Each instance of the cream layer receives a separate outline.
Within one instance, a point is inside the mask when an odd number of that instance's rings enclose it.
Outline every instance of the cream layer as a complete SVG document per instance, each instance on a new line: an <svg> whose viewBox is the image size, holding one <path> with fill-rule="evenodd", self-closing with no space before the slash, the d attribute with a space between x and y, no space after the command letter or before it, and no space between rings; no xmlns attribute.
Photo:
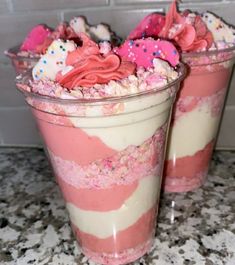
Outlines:
<svg viewBox="0 0 235 265"><path fill-rule="evenodd" d="M192 111L186 112L179 117L174 124L170 132L169 139L169 145L167 155L167 159L170 160L182 157L189 156L193 155L200 150L201 150L210 142L215 138L220 119L220 115L216 116L211 116L211 106L208 104L204 104L199 107L194 108Z"/></svg>
<svg viewBox="0 0 235 265"><path fill-rule="evenodd" d="M122 113L109 116L105 116L101 114L101 110L98 106L88 109L86 117L69 117L74 126L80 128L88 135L97 137L107 146L117 151L121 151L131 145L137 146L143 143L144 141L153 136L157 129L161 127L168 119L173 98L169 96L169 91L160 94L152 95L146 98L135 99L128 102L124 102Z"/></svg>
<svg viewBox="0 0 235 265"><path fill-rule="evenodd" d="M137 222L139 218L148 211L154 206L157 200L160 190L160 183L161 185L160 177L153 176L149 176L140 180L137 188L133 194L127 199L119 209L105 212L83 210L77 207L71 203L66 204L72 223L76 225L80 231L84 232L102 239L106 238L128 228L130 226Z"/></svg>

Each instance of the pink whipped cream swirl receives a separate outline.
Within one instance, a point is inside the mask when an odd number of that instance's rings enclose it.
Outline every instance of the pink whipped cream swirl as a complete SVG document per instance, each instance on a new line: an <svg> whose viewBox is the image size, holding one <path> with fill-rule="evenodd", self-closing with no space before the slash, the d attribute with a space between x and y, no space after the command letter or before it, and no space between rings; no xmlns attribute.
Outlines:
<svg viewBox="0 0 235 265"><path fill-rule="evenodd" d="M190 12L186 10L181 14L177 12L176 0L171 4L169 11L166 15L165 20L165 25L162 30L159 34L160 37L173 40L177 43L181 50L185 52L201 51L208 50L211 46L213 42L213 37L211 32L210 32L200 16L200 15L191 14Z"/></svg>
<svg viewBox="0 0 235 265"><path fill-rule="evenodd" d="M68 67L68 72L61 71L57 74L56 81L61 85L66 88L70 90L75 88L79 86L86 87L92 87L96 84L105 84L112 80L120 80L129 76L135 72L136 66L134 63L122 59L117 55L111 52L106 55L101 54L98 45L87 37L85 34L81 34L83 45L78 49L74 51L69 53L66 60L66 64Z"/></svg>

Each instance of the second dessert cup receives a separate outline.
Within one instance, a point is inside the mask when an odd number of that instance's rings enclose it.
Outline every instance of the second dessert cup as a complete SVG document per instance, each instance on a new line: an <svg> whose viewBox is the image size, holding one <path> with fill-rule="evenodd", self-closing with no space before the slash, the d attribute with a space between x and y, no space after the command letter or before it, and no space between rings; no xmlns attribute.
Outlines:
<svg viewBox="0 0 235 265"><path fill-rule="evenodd" d="M16 74L20 74L35 66L39 59L40 59L40 55L28 56L21 54L19 54L20 49L20 45L14 47L9 49L4 52L6 56L8 56L11 60L12 65L16 73Z"/></svg>
<svg viewBox="0 0 235 265"><path fill-rule="evenodd" d="M83 253L96 262L104 264L124 264L136 260L150 250L154 238L155 226L164 160L167 135L173 102L180 83L184 75L184 67L180 66L178 79L159 90L159 88L133 95L106 99L94 100L56 99L26 91L30 84L30 76L25 73L17 83L32 111L36 120L42 136L58 183L62 192L70 218L72 228Z"/></svg>
<svg viewBox="0 0 235 265"><path fill-rule="evenodd" d="M200 14L189 10L185 10L180 13L177 9L178 0L173 0L168 11L165 15L154 13L147 15L129 34L128 39L133 40L137 38L148 37L162 38L173 42L180 49L183 62L188 65L189 73L187 77L182 85L176 101L172 117L166 165L164 173L165 190L169 192L185 192L196 189L202 185L207 175L212 153L217 136L229 83L234 62L235 48L235 28L227 23L216 15L208 11Z"/></svg>
<svg viewBox="0 0 235 265"><path fill-rule="evenodd" d="M226 96L233 67L235 52L235 47L231 47L223 50L208 51L206 52L186 53L182 55L183 61L188 65L189 73L183 83L177 98L176 104L173 113L173 120L171 126L169 140L169 145L166 159L165 184L165 191L172 192L186 192L200 187L204 182L207 175L210 162L214 146L217 136Z"/></svg>

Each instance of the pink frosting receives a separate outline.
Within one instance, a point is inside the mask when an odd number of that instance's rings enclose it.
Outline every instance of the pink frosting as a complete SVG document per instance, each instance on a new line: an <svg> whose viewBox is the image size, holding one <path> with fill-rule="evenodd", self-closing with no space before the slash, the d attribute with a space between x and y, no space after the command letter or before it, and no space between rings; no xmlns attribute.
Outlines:
<svg viewBox="0 0 235 265"><path fill-rule="evenodd" d="M84 34L81 34L81 38L83 42L82 46L77 48L75 51L70 53L66 59L66 63L68 66L72 66L72 70L65 74L64 75L62 71L58 73L56 79L61 85L69 89L73 89L79 86L86 87L91 87L97 84L105 84L112 80L120 80L134 73L135 69L135 64L131 62L123 60L115 54L111 53L105 56L101 54L97 45Z"/></svg>
<svg viewBox="0 0 235 265"><path fill-rule="evenodd" d="M40 46L44 45L44 42L46 42L48 37L51 33L51 30L47 27L44 25L37 25L31 30L23 42L20 48L21 51L27 51L38 52Z"/></svg>
<svg viewBox="0 0 235 265"><path fill-rule="evenodd" d="M121 61L117 55L111 54L106 57L102 57L101 55L92 55L84 61L75 65L73 70L63 76L63 75L58 76L57 81L63 86L69 89L73 89L79 86L86 87L91 87L97 84L105 84L112 80L119 80L123 78L127 77L133 73L136 66L130 62L126 61Z"/></svg>
<svg viewBox="0 0 235 265"><path fill-rule="evenodd" d="M188 51L186 52L195 51L201 51L210 48L213 42L213 38L212 33L208 30L206 25L198 14L193 18L186 18L190 14L188 10L181 14L177 12L176 4L176 0L171 4L169 11L166 16L166 20L165 25L161 32L160 31L159 36L165 38L174 40L178 44L182 51Z"/></svg>
<svg viewBox="0 0 235 265"><path fill-rule="evenodd" d="M82 46L73 51L69 53L66 59L66 65L74 65L80 63L85 60L91 55L100 55L100 50L98 45L89 38L86 34L82 33L80 34L82 42Z"/></svg>

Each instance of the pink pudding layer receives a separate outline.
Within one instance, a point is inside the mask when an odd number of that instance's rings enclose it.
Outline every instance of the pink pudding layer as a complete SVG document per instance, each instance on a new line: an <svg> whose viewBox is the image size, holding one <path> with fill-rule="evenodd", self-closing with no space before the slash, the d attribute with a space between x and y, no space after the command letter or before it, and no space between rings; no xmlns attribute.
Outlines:
<svg viewBox="0 0 235 265"><path fill-rule="evenodd" d="M150 249L153 243L153 241L152 239L141 245L137 248L135 248L135 252L130 253L129 251L125 251L119 254L118 261L114 255L109 255L101 256L99 253L97 256L97 252L93 252L88 249L84 248L83 247L83 252L86 256L90 258L99 264L118 265L125 264L129 264L129 263L138 259L148 252ZM153 234L151 238L153 238L154 235Z"/></svg>
<svg viewBox="0 0 235 265"><path fill-rule="evenodd" d="M231 67L227 67L222 63L218 64L203 66L192 66L190 70L190 75L185 80L178 96L178 99L173 112L173 121L171 127L172 132L174 133L174 128L186 115L195 110L207 109L211 118L217 117L219 120L223 109L224 102L231 73ZM193 155L183 156L177 156L180 150L172 150L175 154L175 158L170 160L166 160L165 169L164 189L168 192L185 192L193 190L199 187L203 184L208 172L208 170L211 158L219 124L218 124L212 128L208 128L213 131L212 133L213 137L206 143L204 147L196 151ZM196 134L188 137L195 140ZM198 130L208 130L205 128L200 128L199 126ZM210 117L207 124L211 123ZM197 119L193 122L197 123Z"/></svg>
<svg viewBox="0 0 235 265"><path fill-rule="evenodd" d="M127 207L126 202L134 195L138 188L141 180L154 176L154 178L160 178L163 164L163 157L167 124L157 129L154 135L138 146L130 145L122 151L118 151L110 148L103 142L98 137L90 136L82 129L74 126L67 116L63 116L63 111L56 109L57 113L61 113L61 116L57 115L53 115L33 109L34 114L37 118L39 128L44 138L56 177L66 203L74 206L78 209L95 213L107 213ZM144 213L133 223L122 230L105 238L100 238L92 234L82 231L72 220L72 226L78 241L84 253L95 261L105 264L124 264L138 258L144 254L150 249L154 233L158 198L156 198L152 206L144 211Z"/></svg>
<svg viewBox="0 0 235 265"><path fill-rule="evenodd" d="M113 236L103 239L98 238L89 234L82 232L74 225L75 232L80 240L81 244L84 248L94 252L105 253L120 253L120 256L122 256L122 251L129 250L148 242L151 237L153 232L152 228L154 225L156 212L156 208L154 207L144 214L142 216L138 221L126 229L117 233L114 240Z"/></svg>
<svg viewBox="0 0 235 265"><path fill-rule="evenodd" d="M98 263L115 265L116 264L125 264L129 262L137 259L150 250L152 243L152 239L154 236L154 232L152 228L155 226L156 208L155 206L142 216L137 222L126 229L116 234L115 241L113 236L105 239L100 239L96 237L82 232L73 224L73 229L77 238L81 245L85 254L89 257L92 257L93 260ZM109 253L118 253L118 260L114 255ZM97 255L97 253L106 253L103 255Z"/></svg>
<svg viewBox="0 0 235 265"><path fill-rule="evenodd" d="M205 148L197 152L192 156L187 156L180 158L178 158L174 161L169 159L166 164L167 164L166 179L165 177L164 187L166 191L171 192L184 192L189 191L195 189L199 187L203 184L207 174L210 161L214 145L214 141L209 142Z"/></svg>

